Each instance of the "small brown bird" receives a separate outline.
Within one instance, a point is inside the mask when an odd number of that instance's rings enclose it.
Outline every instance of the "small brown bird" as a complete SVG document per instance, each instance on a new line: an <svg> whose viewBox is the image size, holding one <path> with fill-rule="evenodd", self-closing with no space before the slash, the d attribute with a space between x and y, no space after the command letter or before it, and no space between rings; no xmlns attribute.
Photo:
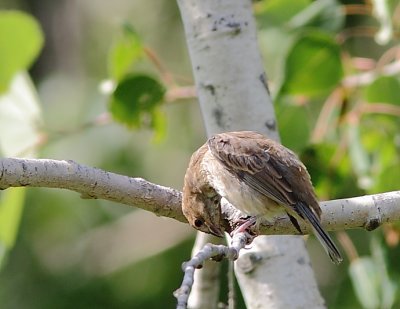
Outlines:
<svg viewBox="0 0 400 309"><path fill-rule="evenodd" d="M340 263L342 258L336 246L320 224L321 211L308 173L305 167L294 153L277 142L269 139L258 133L250 131L237 131L218 134L214 135L192 155L184 180L182 209L189 223L198 230L222 237L220 201L222 197L235 207L245 214L257 218L271 219L288 215L293 225L301 232L297 219L303 220L312 227L314 233L334 263Z"/></svg>

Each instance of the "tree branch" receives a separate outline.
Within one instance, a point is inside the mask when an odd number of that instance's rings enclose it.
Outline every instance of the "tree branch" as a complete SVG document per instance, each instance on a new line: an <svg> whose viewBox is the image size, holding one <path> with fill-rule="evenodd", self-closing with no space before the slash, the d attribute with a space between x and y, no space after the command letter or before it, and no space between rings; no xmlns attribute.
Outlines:
<svg viewBox="0 0 400 309"><path fill-rule="evenodd" d="M187 222L181 210L181 191L151 183L141 178L133 178L82 165L70 160L68 161L62 161L46 159L32 159L4 158L0 160L0 189L6 189L10 187L36 187L59 188L66 189L80 193L82 198L93 199L103 199L120 203L144 209L152 212L158 216L163 216L172 218L182 222Z"/></svg>
<svg viewBox="0 0 400 309"><path fill-rule="evenodd" d="M319 202L322 212L322 224L326 230L333 231L360 228L371 231L388 222L395 222L400 220L400 191L395 191L378 194L368 195L345 199L341 199ZM260 225L260 234L271 235L287 235L298 234L298 232L290 221L288 217L279 218L272 222L265 222ZM230 229L234 228L236 223L241 215L230 205L223 204L223 212ZM303 234L307 234L312 232L309 226L298 220Z"/></svg>
<svg viewBox="0 0 400 309"><path fill-rule="evenodd" d="M2 158L0 162L0 189L6 189L12 187L41 187L66 189L80 193L83 198L104 199L140 208L152 212L158 216L163 216L175 219L181 222L187 222L181 211L181 191L151 183L141 178L133 178L82 165L72 161L63 161L44 159L34 159ZM400 190L379 194L320 202L322 213L322 224L328 231L362 228L370 231L387 222L400 221ZM271 235L286 235L299 234L287 217L277 219L273 222L265 222L260 227L260 234ZM225 220L225 227L228 232L234 228L243 215L225 201L223 205L223 216ZM310 232L306 226L300 223L301 228L304 234Z"/></svg>

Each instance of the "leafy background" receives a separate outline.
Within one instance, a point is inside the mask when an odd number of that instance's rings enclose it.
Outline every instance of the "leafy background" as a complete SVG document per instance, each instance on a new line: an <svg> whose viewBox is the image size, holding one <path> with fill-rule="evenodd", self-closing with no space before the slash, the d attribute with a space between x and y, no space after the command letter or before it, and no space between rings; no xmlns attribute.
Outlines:
<svg viewBox="0 0 400 309"><path fill-rule="evenodd" d="M0 0L0 152L2 156L13 156L69 159L115 172L144 178L150 181L180 189L190 154L205 140L205 134L195 93L179 12L174 1L150 0L122 1L76 1ZM259 27L259 39L273 96L283 143L297 152L308 167L320 199L342 198L399 189L400 155L400 1L264 0L253 4ZM182 275L179 265L189 257L194 232L185 225L138 210L106 201L83 200L75 193L59 190L17 188L0 193L0 300L2 308L155 308L174 306L173 290L179 286ZM320 288L329 308L399 308L399 224L390 224L370 233L356 230L336 233L346 260L340 267L332 266L312 236L307 242ZM226 289L223 283L222 300L226 299Z"/></svg>

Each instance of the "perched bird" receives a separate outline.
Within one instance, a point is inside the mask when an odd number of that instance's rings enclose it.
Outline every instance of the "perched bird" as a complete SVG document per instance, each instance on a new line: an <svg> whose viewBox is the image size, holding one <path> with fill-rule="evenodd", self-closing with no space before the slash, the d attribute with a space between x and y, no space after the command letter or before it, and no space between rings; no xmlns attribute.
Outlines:
<svg viewBox="0 0 400 309"><path fill-rule="evenodd" d="M293 225L301 232L298 220L302 220L311 226L314 233L334 263L340 263L342 258L337 248L329 236L322 227L320 221L321 211L308 173L305 167L294 153L280 144L258 133L251 131L240 131L236 132L228 132L214 135L192 155L184 180L182 210L188 221L192 226L201 231L223 237L223 231L221 225L221 211L220 202L222 197L243 213L258 219L263 218L267 220L288 215Z"/></svg>

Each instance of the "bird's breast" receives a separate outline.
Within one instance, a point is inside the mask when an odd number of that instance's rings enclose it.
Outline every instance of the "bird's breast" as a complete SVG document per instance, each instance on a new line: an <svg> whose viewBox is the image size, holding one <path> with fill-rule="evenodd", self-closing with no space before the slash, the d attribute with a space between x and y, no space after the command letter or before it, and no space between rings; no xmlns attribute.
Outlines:
<svg viewBox="0 0 400 309"><path fill-rule="evenodd" d="M209 150L205 155L202 162L202 168L205 172L208 180L212 187L217 191L219 195L227 200L236 208L247 215L253 216L262 215L265 219L279 217L286 214L284 208L272 200L253 189L231 172L212 155Z"/></svg>

